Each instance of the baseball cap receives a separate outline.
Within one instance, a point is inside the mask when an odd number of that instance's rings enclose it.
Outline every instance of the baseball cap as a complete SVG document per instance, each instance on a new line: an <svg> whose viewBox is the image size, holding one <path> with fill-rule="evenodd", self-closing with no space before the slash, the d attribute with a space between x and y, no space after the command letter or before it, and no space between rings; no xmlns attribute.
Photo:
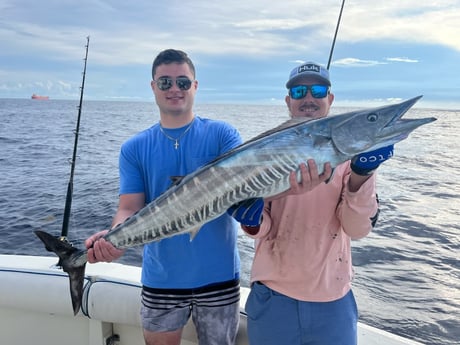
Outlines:
<svg viewBox="0 0 460 345"><path fill-rule="evenodd" d="M327 69L323 66L313 62L306 62L299 66L294 68L291 72L288 80L286 84L286 88L290 89L289 88L294 85L297 81L303 77L314 77L320 81L330 86L331 84L329 77L329 73Z"/></svg>

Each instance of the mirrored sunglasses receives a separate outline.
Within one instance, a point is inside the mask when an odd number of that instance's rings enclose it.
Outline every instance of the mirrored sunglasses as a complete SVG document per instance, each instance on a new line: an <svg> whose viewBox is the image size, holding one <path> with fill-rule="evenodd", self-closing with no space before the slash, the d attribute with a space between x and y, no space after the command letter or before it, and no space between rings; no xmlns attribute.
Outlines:
<svg viewBox="0 0 460 345"><path fill-rule="evenodd" d="M289 89L289 94L292 99L298 100L303 98L306 97L308 90L310 90L312 97L318 99L326 97L328 95L330 88L328 85L296 85L298 86L294 86Z"/></svg>
<svg viewBox="0 0 460 345"><path fill-rule="evenodd" d="M156 80L154 80L154 81L160 90L165 91L169 90L173 85L173 78L169 77L161 77ZM174 79L177 86L180 90L185 91L190 89L193 81L191 80L187 77L178 77Z"/></svg>

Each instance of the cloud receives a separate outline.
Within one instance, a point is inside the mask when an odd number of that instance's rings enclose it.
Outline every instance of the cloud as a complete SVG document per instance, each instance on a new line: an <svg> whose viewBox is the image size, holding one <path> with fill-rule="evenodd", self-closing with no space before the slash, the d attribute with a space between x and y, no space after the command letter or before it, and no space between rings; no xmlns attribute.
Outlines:
<svg viewBox="0 0 460 345"><path fill-rule="evenodd" d="M405 57L394 57L392 58L386 58L385 60L392 62L398 62L413 63L417 63L420 61L418 60L412 59Z"/></svg>
<svg viewBox="0 0 460 345"><path fill-rule="evenodd" d="M381 65L385 65L394 62L399 63L397 62L406 63L418 63L419 60L407 58L408 57L389 57L384 59L384 61L370 60L366 60L355 58L344 58L333 61L332 65L336 67L371 67Z"/></svg>
<svg viewBox="0 0 460 345"><path fill-rule="evenodd" d="M359 42L373 40L385 40L390 39L396 42L406 42L424 44L440 44L460 52L460 35L458 35L458 23L460 23L460 8L458 0L446 0L424 3L417 0L407 0L396 2L375 2L360 0L356 0L346 3L341 28L340 37L353 42Z"/></svg>
<svg viewBox="0 0 460 345"><path fill-rule="evenodd" d="M0 23L0 39L3 43L3 49L11 54L33 50L40 52L49 52L53 59L74 58L83 36L90 35L94 44L91 49L93 62L110 65L143 64L146 57L171 46L180 47L195 54L225 55L230 54L243 56L258 55L272 56L305 55L305 51L316 51L330 45L340 9L340 2L329 0L305 3L301 0L287 0L280 3L267 3L262 0L244 1L236 0L229 6L203 0L184 3L178 0L172 0L165 4L139 0L129 5L122 1L51 1L40 3L27 0L4 1ZM364 0L350 0L345 6L337 42L362 42L388 39L415 42L438 43L452 47L460 51L460 37L457 24L460 20L458 1L438 1L434 3L421 5L418 0L406 0L395 4L375 3Z"/></svg>
<svg viewBox="0 0 460 345"><path fill-rule="evenodd" d="M340 59L333 61L332 65L338 67L368 67L387 64L388 63L371 60L364 60L356 58L342 58L344 59Z"/></svg>
<svg viewBox="0 0 460 345"><path fill-rule="evenodd" d="M71 93L78 93L83 65L85 39L88 34L91 38L88 61L89 76L86 91L94 97L152 97L148 86L150 64L156 54L165 48L177 48L188 52L199 69L201 88L200 97L217 98L228 89L236 91L225 99L260 97L282 99L284 95L283 85L290 69L304 61L311 60L324 64L330 50L340 8L340 1L332 0L315 1L289 0L278 2L235 0L227 5L206 0L156 2L149 0L129 2L118 0L50 0L43 2L28 0L1 0L0 5L0 61L1 97L44 91L64 97ZM387 89L398 90L399 76L404 72L405 89L426 89L420 78L437 80L458 96L452 76L460 56L460 36L458 30L460 19L460 5L458 0L442 0L422 3L418 0L407 0L396 2L374 2L366 0L348 0L345 6L337 38L332 65L337 67L338 78L348 81L347 88L355 90L372 89L373 84L358 82L367 77L381 87L380 95ZM442 73L433 72L439 68L448 70ZM438 64L442 55L443 65Z"/></svg>

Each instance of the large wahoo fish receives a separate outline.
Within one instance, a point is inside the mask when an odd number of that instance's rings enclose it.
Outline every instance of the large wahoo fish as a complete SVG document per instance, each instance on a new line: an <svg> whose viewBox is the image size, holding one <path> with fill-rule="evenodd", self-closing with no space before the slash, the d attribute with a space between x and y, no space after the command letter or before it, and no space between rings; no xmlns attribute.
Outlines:
<svg viewBox="0 0 460 345"><path fill-rule="evenodd" d="M399 142L404 139L416 128L436 120L435 118L412 119L400 119L422 96L401 103L326 117L318 120L294 119L243 144L183 178L165 192L123 223L112 229L104 238L118 248L126 248L186 233L194 236L203 224L225 213L230 206L241 201L257 197L269 197L290 189L289 180L290 171L299 170L299 164L311 158L315 160L321 173L324 163L330 162L332 167L351 159L354 155ZM36 235L43 241L47 249L55 252L60 258L58 264L69 274L71 295L74 313L77 314L81 306L87 251L75 248L65 241L42 231L35 231Z"/></svg>

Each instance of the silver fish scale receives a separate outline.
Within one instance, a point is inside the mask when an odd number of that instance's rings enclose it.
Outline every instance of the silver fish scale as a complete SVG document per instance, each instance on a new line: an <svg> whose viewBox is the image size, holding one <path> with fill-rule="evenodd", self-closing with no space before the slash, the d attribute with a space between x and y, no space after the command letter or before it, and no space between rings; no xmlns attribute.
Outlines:
<svg viewBox="0 0 460 345"><path fill-rule="evenodd" d="M400 122L400 117L421 97L417 97L404 102L383 107L358 111L307 122L301 119L295 119L255 138L183 178L181 182L173 186L137 213L108 233L105 238L118 248L124 248L160 240L176 235L198 231L203 224L225 213L228 208L234 204L249 198L274 196L288 189L290 171L297 171L297 178L300 182L299 164L305 162L309 159L314 159L320 174L325 163L329 162L334 167L361 152L393 144L407 137L410 132L419 126L434 121L434 118L404 120Z"/></svg>
<svg viewBox="0 0 460 345"><path fill-rule="evenodd" d="M311 155L305 156L305 149L302 155L292 153L300 153L297 149L283 151L291 154L276 154L280 149L272 149L270 154L248 155L252 162L248 165L220 164L202 171L196 176L172 188L113 231L105 238L120 249L173 236L181 233L185 233L223 214L229 207L238 202L252 197L266 197L277 194L289 188L289 176L290 172L297 169L300 162L304 162ZM267 151L266 147L258 152Z"/></svg>

